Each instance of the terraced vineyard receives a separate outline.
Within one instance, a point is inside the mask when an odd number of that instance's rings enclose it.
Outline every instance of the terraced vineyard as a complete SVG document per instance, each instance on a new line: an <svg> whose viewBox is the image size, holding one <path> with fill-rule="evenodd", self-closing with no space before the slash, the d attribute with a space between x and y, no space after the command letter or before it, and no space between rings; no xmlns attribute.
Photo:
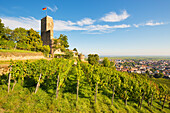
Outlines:
<svg viewBox="0 0 170 113"><path fill-rule="evenodd" d="M99 65L92 65L78 61L75 65L75 61L68 60L64 59L53 59L51 60L39 60L32 62L28 61L24 62L20 61L15 62L11 62L10 67L9 73L4 75L0 76L0 92L2 92L0 95L0 112L166 112L170 112L169 103L169 89L166 85L157 83L151 81L146 77L141 75L135 74L131 74L124 72L119 72L111 68L103 67Z"/></svg>

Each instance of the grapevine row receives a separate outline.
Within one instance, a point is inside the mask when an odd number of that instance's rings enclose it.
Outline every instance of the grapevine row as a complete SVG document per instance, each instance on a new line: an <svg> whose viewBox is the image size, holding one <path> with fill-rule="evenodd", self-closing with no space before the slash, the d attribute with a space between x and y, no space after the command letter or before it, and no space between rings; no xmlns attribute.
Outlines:
<svg viewBox="0 0 170 113"><path fill-rule="evenodd" d="M75 61L64 59L60 59L44 60L40 60L33 62L28 61L24 62L23 61L11 62L10 67L10 71L8 79L8 93L10 90L10 84L11 80L14 81L12 88L12 92L14 90L16 83L20 83L22 85L26 84L27 80L32 80L35 89L34 93L36 93L41 85L48 91L52 89L54 91L55 89L56 98L57 100L60 90L61 89L72 92L77 94L76 99L78 105L79 94L90 99L93 95L95 97L94 100L95 104L97 101L97 95L99 92L107 95L112 98L112 103L113 105L115 95L125 101L125 105L127 105L127 101L130 100L138 103L140 109L143 101L144 100L148 102L148 106L152 106L153 99L158 99L162 100L168 93L167 89L169 89L164 85L160 84L156 84L145 77L142 77L137 74L131 74L124 72L119 72L111 68L105 67L98 65L92 65L78 61L77 60L77 64L74 64Z"/></svg>

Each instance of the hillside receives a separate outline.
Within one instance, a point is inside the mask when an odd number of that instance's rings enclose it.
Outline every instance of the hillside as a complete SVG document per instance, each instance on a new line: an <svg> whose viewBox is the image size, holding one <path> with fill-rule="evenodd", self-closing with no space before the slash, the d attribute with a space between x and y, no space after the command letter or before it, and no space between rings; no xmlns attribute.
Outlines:
<svg viewBox="0 0 170 113"><path fill-rule="evenodd" d="M16 85L16 87L14 91L9 94L7 94L7 85L0 85L0 92L2 92L0 95L0 112L21 112L32 113L39 112L37 113L52 112L60 112L64 113L69 112L76 112L74 113L83 112L87 112L85 113L92 112L97 112L95 113L104 112L108 113L113 112L122 113L122 112L126 113L131 112L136 113L140 112L141 113L151 113L149 112L158 113L160 112L165 113L169 113L170 111L168 104L166 103L164 108L162 111L161 108L162 103L159 103L159 101L154 101L152 107L148 107L147 102L144 101L141 109L139 108L137 103L135 103L132 101L128 102L127 106L124 105L124 101L116 96L113 105L111 105L111 98L103 94L98 94L98 101L96 105L90 98L86 98L80 97L79 100L79 104L76 108L76 94L69 92L65 92L62 94L60 94L58 100L56 100L55 95L56 94L50 94L46 92L40 88L37 94L32 93L28 88L24 88L20 85Z"/></svg>
<svg viewBox="0 0 170 113"><path fill-rule="evenodd" d="M45 58L43 53L42 52L38 52L23 50L19 50L15 49L17 50L12 50L0 49L0 75L3 73L5 73L9 71L9 68L8 67L10 63L10 60L24 60L22 61L30 60L34 61L38 59L42 59L42 58L44 59Z"/></svg>
<svg viewBox="0 0 170 113"><path fill-rule="evenodd" d="M24 57L22 58L26 57L31 56L31 57L36 56L44 56L42 52L37 52L22 50L9 50L1 49L0 52L0 60L2 60L2 58L6 58L7 59L11 58L15 59L15 57Z"/></svg>
<svg viewBox="0 0 170 113"><path fill-rule="evenodd" d="M167 86L155 83L151 81L145 76L140 75L136 74L129 74L124 72L120 72L113 70L114 69L95 65L93 66L89 64L85 63L79 62L75 66L73 61L64 59L54 59L50 60L40 60L33 62L26 61L26 62L19 61L15 62L12 62L12 68L10 72L12 74L7 74L0 76L0 112L26 112L30 113L37 112L97 112L95 113L104 112L155 112L170 113L169 104L169 100L168 93L169 89ZM163 100L167 97L166 101ZM162 109L163 104L164 108Z"/></svg>

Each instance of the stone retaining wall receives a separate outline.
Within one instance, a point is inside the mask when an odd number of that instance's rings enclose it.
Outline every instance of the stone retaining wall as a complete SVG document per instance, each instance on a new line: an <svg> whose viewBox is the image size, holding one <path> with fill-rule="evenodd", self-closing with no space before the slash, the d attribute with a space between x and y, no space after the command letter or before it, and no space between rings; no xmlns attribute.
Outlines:
<svg viewBox="0 0 170 113"><path fill-rule="evenodd" d="M13 60L25 60L36 59L40 59L45 58L43 54L44 53L39 52L35 53L26 53L12 52L0 52L0 61L8 61L12 59Z"/></svg>
<svg viewBox="0 0 170 113"><path fill-rule="evenodd" d="M46 59L43 54L43 53L40 52L36 53L20 53L16 52L18 53L12 52L0 52L0 61L7 61L7 62L11 60L11 59L14 60L24 60L39 59ZM8 62L8 64L4 63L6 64L1 63L0 66L0 75L7 73L9 73L9 66L8 68L9 64Z"/></svg>
<svg viewBox="0 0 170 113"><path fill-rule="evenodd" d="M24 60L37 59L42 59L46 57L42 56L12 56L8 57L0 56L0 61L8 61L12 59L13 60Z"/></svg>

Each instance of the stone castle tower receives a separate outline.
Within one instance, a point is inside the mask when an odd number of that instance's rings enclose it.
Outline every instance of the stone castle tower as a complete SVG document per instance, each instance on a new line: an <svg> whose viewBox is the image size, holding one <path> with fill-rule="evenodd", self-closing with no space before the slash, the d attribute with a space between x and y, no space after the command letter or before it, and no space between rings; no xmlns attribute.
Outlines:
<svg viewBox="0 0 170 113"><path fill-rule="evenodd" d="M53 31L54 25L52 17L48 16L47 16L41 19L41 36L43 43L43 45L49 45L50 47L50 54L54 53L53 52L52 46L53 42Z"/></svg>

